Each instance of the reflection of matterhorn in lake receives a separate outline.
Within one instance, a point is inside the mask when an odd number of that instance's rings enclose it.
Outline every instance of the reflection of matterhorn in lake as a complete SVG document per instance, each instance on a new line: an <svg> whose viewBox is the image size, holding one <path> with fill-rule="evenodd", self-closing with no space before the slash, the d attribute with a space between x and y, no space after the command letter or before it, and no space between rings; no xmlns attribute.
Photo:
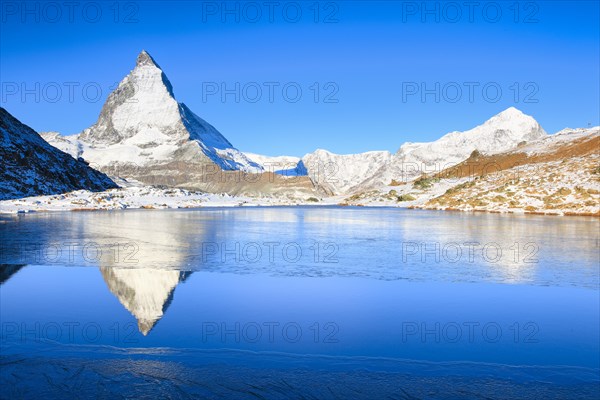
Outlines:
<svg viewBox="0 0 600 400"><path fill-rule="evenodd" d="M171 270L145 269L134 269L102 267L101 273L110 290L114 294L127 310L131 312L138 322L139 331L145 336L163 316L173 297L175 287L189 276L190 272Z"/></svg>
<svg viewBox="0 0 600 400"><path fill-rule="evenodd" d="M199 267L192 260L193 254L198 252L199 242L208 240L211 225L208 221L200 226L193 223L195 213L145 213L137 211L130 211L121 213L105 215L103 220L93 220L85 226L89 234L94 238L94 242L103 248L101 257L98 261L102 275L109 289L126 309L137 319L140 332L146 336L163 316L173 298L176 286L190 275L192 266ZM119 251L115 252L115 245L119 245Z"/></svg>

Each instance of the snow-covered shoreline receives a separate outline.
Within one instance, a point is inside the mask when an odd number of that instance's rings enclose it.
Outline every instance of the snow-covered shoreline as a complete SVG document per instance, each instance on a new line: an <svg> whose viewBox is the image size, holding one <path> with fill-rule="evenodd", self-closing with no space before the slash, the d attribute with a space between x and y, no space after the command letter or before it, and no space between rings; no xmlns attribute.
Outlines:
<svg viewBox="0 0 600 400"><path fill-rule="evenodd" d="M344 200L340 198L315 199L310 200L287 197L265 197L233 196L226 194L217 194L189 191L184 189L174 188L165 189L145 186L139 187L135 186L109 190L102 192L93 192L81 190L57 195L37 196L0 201L0 214L10 214L36 212L78 211L92 211L138 209L179 209L209 207L271 206L318 205L336 205Z"/></svg>
<svg viewBox="0 0 600 400"><path fill-rule="evenodd" d="M90 211L139 210L191 209L210 208L303 206L357 206L370 208L391 207L405 209L414 209L469 213L483 212L488 213L545 215L552 216L589 216L600 217L599 213L592 213L588 210L562 212L555 210L546 210L532 211L521 209L509 209L505 207L467 208L443 207L433 207L425 205L431 196L421 197L413 201L400 202L381 196L352 201L346 196L325 197L317 201L311 200L280 197L254 197L194 192L182 189L166 189L139 186L108 190L103 192L76 191L58 195L38 196L0 201L0 215L9 215L33 213Z"/></svg>

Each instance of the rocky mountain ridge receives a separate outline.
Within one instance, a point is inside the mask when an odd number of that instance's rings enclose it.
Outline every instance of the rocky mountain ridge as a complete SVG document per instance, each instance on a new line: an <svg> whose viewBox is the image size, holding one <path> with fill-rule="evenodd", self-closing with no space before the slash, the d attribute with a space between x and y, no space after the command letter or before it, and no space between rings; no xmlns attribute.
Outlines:
<svg viewBox="0 0 600 400"><path fill-rule="evenodd" d="M23 124L14 117L4 108L0 108L0 200L4 200L39 195L50 195L84 189L92 191L101 191L118 187L108 176L89 167L84 161L76 159L49 144L31 128Z"/></svg>

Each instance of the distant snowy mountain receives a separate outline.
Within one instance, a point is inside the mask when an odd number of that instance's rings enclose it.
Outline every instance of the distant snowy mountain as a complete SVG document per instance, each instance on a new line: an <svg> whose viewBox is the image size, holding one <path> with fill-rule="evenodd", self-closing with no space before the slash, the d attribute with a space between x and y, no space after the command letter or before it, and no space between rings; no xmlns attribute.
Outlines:
<svg viewBox="0 0 600 400"><path fill-rule="evenodd" d="M40 136L51 145L68 154L75 158L81 157L83 152L82 147L82 143L78 140L76 135L74 136L63 136L58 132L52 131L50 132L39 132Z"/></svg>
<svg viewBox="0 0 600 400"><path fill-rule="evenodd" d="M510 107L475 128L463 132L453 131L432 142L422 143L404 143L389 162L381 166L375 173L368 177L359 185L351 189L355 191L389 185L392 180L401 181L409 181L425 173L435 173L465 160L476 150L485 154L493 154L507 151L516 147L523 142L528 142L539 139L547 135L540 125L530 116L524 114L514 107Z"/></svg>
<svg viewBox="0 0 600 400"><path fill-rule="evenodd" d="M371 176L383 165L389 163L392 157L391 153L387 151L372 151L363 153L342 155L332 153L318 148L315 152L307 154L303 157L298 165L297 170L299 175L307 175L315 182L319 185L331 191L335 194L343 194L347 193L349 189L364 181L365 177Z"/></svg>
<svg viewBox="0 0 600 400"><path fill-rule="evenodd" d="M547 135L533 117L524 114L512 106L504 111L496 115L477 127L463 132L454 131L443 136L434 142L426 143L404 143L396 154L399 159L406 162L420 162L426 165L432 165L436 163L446 163L453 164L461 161L468 157L475 149L483 153L493 154L511 149L521 142L535 140Z"/></svg>
<svg viewBox="0 0 600 400"><path fill-rule="evenodd" d="M390 161L392 154L386 151L372 151L363 153L342 155L333 153L322 149L307 154L301 158L292 156L281 156L273 157L250 153L245 153L247 157L254 161L263 167L265 171L270 171L283 176L307 176L319 187L327 193L335 195L346 193L348 189L362 182L366 177L371 175L384 164Z"/></svg>
<svg viewBox="0 0 600 400"><path fill-rule="evenodd" d="M252 161L261 166L264 170L284 175L293 175L298 163L301 159L299 157L291 156L268 156L245 152L243 153Z"/></svg>
<svg viewBox="0 0 600 400"><path fill-rule="evenodd" d="M406 181L414 179L425 173L432 173L464 161L475 149L486 154L494 154L512 149L521 143L536 140L546 136L546 133L534 119L511 107L486 121L481 125L464 132L453 131L432 142L424 143L406 143L401 146L397 153L393 155L386 151L373 151L357 154L339 155L320 149L306 155L299 159L289 156L271 157L248 153L246 155L266 169L266 165L276 165L275 173L290 176L309 176L313 182L323 189L334 194L347 194L387 186L393 181Z"/></svg>
<svg viewBox="0 0 600 400"><path fill-rule="evenodd" d="M171 83L158 65L145 50L138 55L135 67L109 96L95 124L76 136L61 136L55 133L44 134L45 139L53 145L87 161L99 169L110 174L138 179L143 182L152 183L163 181L161 175L168 170L170 174L184 173L187 166L205 167L216 166L218 170L233 171L262 172L262 168L239 151L211 125L196 115L185 104L176 102Z"/></svg>
<svg viewBox="0 0 600 400"><path fill-rule="evenodd" d="M40 195L58 194L83 189L94 191L101 191L118 186L104 174L89 167L85 162L78 160L50 145L31 128L21 123L3 108L0 109L0 200L10 199Z"/></svg>

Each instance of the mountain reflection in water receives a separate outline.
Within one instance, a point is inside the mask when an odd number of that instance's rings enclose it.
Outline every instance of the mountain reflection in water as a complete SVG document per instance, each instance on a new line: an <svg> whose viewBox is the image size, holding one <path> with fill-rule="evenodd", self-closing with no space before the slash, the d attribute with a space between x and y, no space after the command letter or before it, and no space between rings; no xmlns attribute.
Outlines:
<svg viewBox="0 0 600 400"><path fill-rule="evenodd" d="M0 317L2 323L0 381L9 399L22 397L27 392L49 397L98 390L106 397L198 397L279 398L283 397L416 398L596 398L599 377L600 331L598 219L455 213L413 210L321 207L256 208L58 213L0 216Z"/></svg>

